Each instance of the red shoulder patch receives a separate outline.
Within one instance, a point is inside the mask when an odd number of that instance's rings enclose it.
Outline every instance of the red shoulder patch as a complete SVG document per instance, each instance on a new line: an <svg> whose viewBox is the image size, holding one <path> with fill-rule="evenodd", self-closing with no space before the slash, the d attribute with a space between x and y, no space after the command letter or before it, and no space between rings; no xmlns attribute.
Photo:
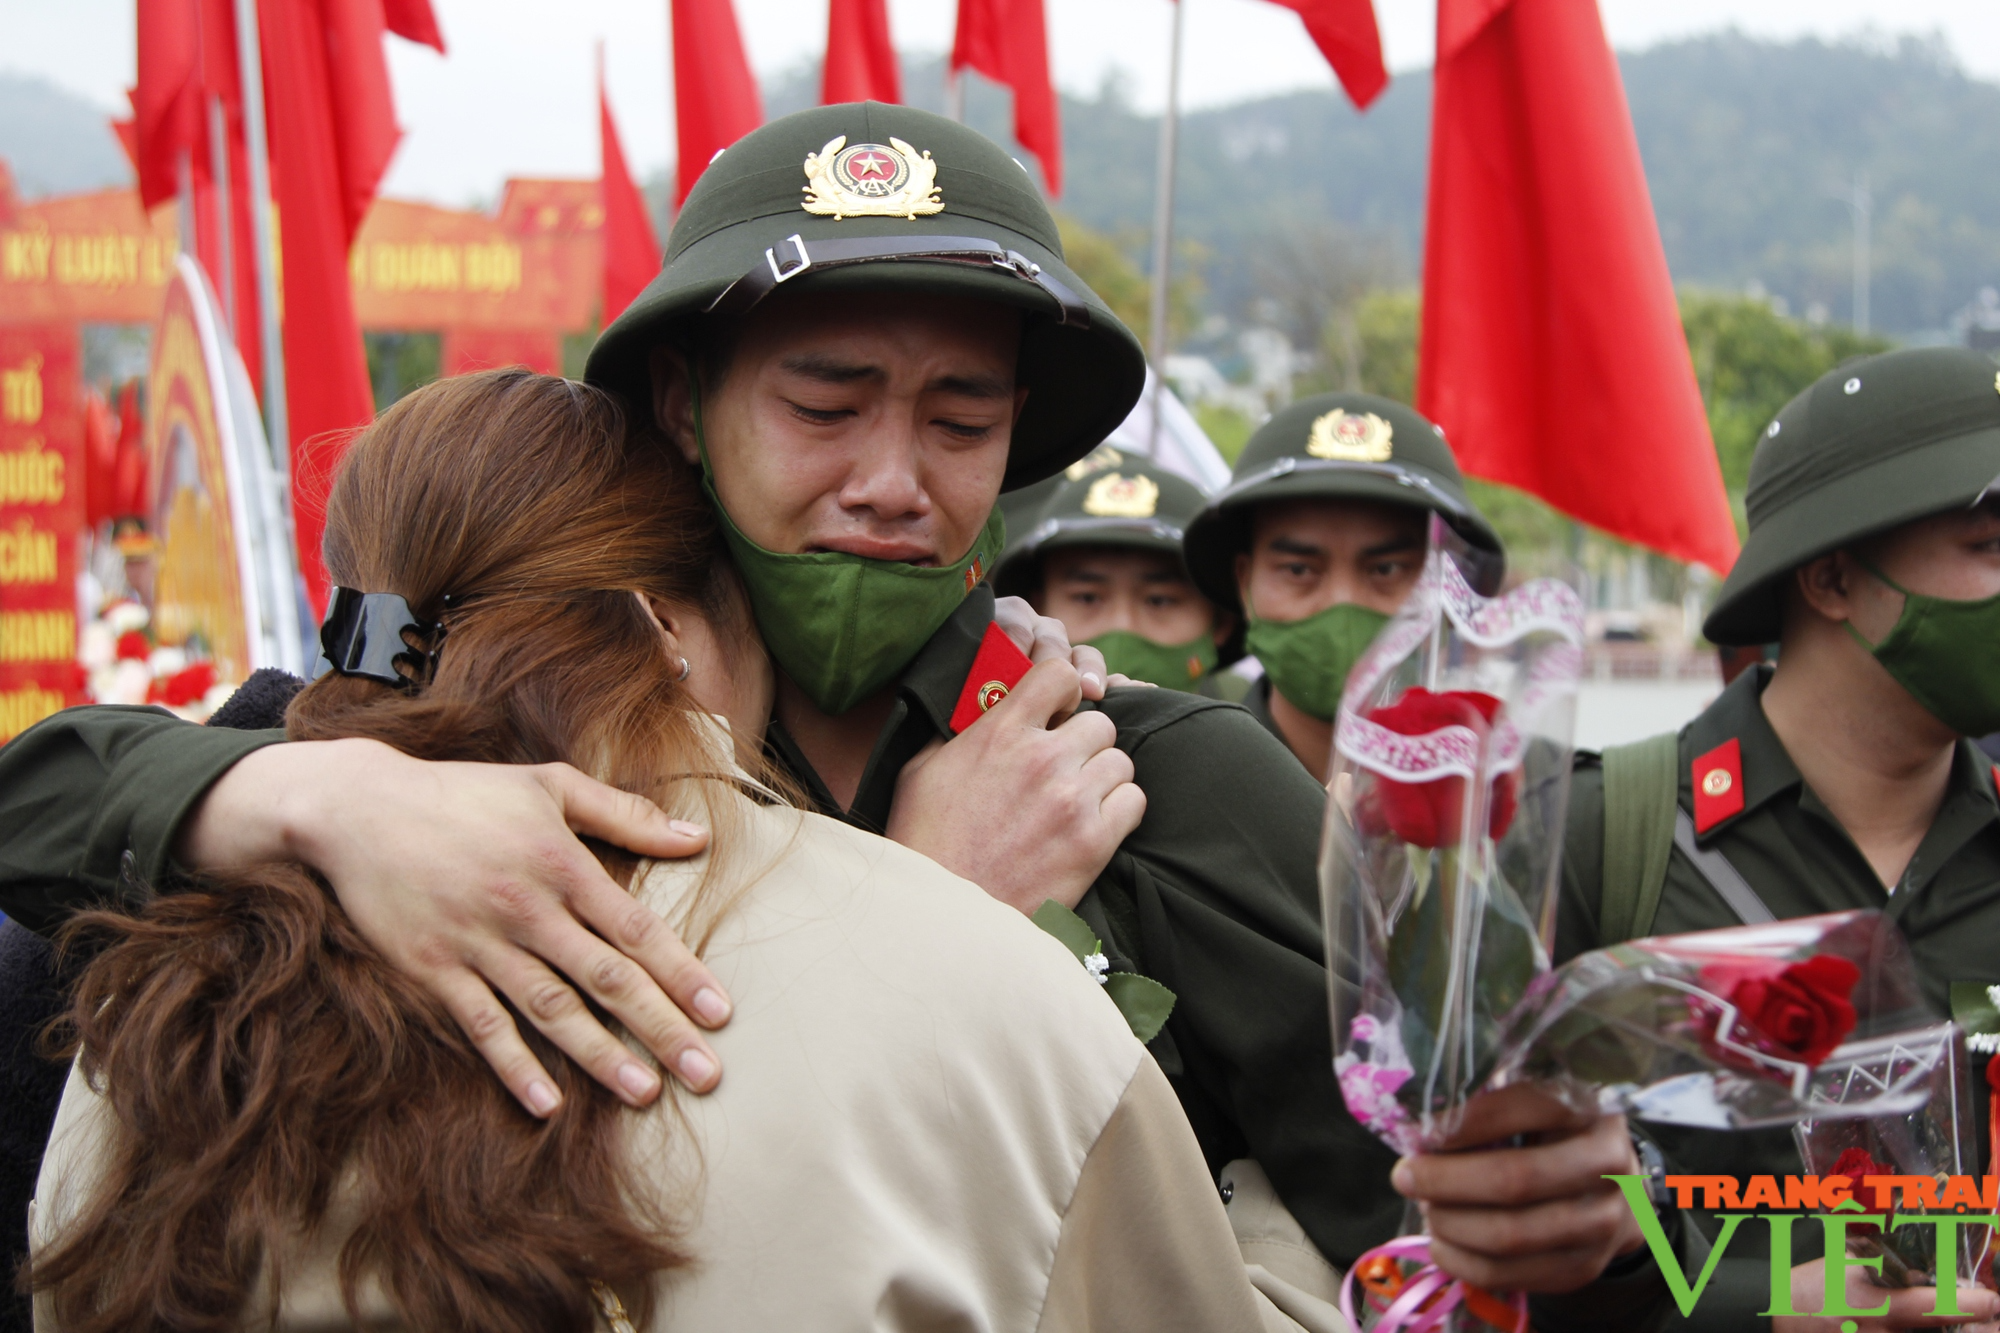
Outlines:
<svg viewBox="0 0 2000 1333"><path fill-rule="evenodd" d="M961 733L1007 695L1032 666L1030 660L995 622L988 625L950 721L953 734Z"/></svg>
<svg viewBox="0 0 2000 1333"><path fill-rule="evenodd" d="M1744 807L1743 780L1739 742L1735 737L1695 758L1692 765L1693 791L1693 821L1697 832L1704 833L1721 822L1741 812Z"/></svg>

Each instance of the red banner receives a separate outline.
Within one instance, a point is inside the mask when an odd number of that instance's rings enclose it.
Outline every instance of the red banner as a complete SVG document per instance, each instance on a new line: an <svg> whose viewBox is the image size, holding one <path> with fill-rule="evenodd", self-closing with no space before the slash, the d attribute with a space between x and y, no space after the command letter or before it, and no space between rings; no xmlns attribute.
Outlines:
<svg viewBox="0 0 2000 1333"><path fill-rule="evenodd" d="M73 324L0 325L0 742L67 705L84 702L76 664L76 559L85 506L79 333Z"/></svg>
<svg viewBox="0 0 2000 1333"><path fill-rule="evenodd" d="M357 317L364 330L432 331L501 329L559 334L593 331L601 283L603 214L597 181L509 180L497 216L386 199L376 200L348 255ZM136 190L120 189L21 202L0 196L0 323L54 320L148 325L157 319L173 269L176 244L173 206L142 212Z"/></svg>

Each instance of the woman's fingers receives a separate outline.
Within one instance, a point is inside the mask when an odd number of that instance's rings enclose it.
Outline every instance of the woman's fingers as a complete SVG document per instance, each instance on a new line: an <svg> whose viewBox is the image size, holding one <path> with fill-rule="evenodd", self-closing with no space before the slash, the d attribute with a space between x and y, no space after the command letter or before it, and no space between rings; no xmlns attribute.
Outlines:
<svg viewBox="0 0 2000 1333"><path fill-rule="evenodd" d="M650 802L595 781L565 765L525 766L422 762L373 742L337 741L272 747L298 755L300 797L293 802L285 848L324 873L357 929L390 963L440 999L514 1094L536 1114L547 1114L556 1086L530 1052L496 990L593 1076L627 1101L640 1105L658 1095L660 1078L607 1030L577 992L591 995L697 1092L716 1086L720 1065L688 1019L715 1027L727 1021L730 1005L725 990L658 916L626 894L578 838L583 833L644 856L681 858L707 847L706 830L669 817Z"/></svg>
<svg viewBox="0 0 2000 1333"><path fill-rule="evenodd" d="M430 975L429 988L481 1055L524 1108L537 1117L546 1118L559 1107L561 1099L553 1080L526 1045L512 1018L479 974L461 965Z"/></svg>
<svg viewBox="0 0 2000 1333"><path fill-rule="evenodd" d="M567 826L578 834L593 837L641 856L675 859L696 855L707 846L708 832L699 825L671 818L647 798L594 780L568 764L556 763L535 766L531 771L556 802Z"/></svg>
<svg viewBox="0 0 2000 1333"><path fill-rule="evenodd" d="M657 916L607 882L571 897L571 909L599 933L583 930L569 917L557 916L543 923L523 945L571 979L693 1091L707 1092L719 1078L719 1061L686 1014L693 1011L715 1027L727 1019L729 1010L720 986ZM546 1027L544 1031L589 1068L592 1063ZM620 1070L620 1091L635 1091L630 1071ZM594 1049L597 1045L595 1034L585 1032Z"/></svg>
<svg viewBox="0 0 2000 1333"><path fill-rule="evenodd" d="M648 1105L662 1089L659 1075L644 1064L593 1015L575 988L538 958L516 949L476 961L477 970L532 1024L597 1081L634 1107Z"/></svg>

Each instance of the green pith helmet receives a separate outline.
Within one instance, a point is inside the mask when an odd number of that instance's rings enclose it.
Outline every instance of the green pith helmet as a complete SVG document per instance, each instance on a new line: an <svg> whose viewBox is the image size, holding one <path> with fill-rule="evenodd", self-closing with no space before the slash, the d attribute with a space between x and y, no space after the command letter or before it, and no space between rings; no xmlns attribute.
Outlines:
<svg viewBox="0 0 2000 1333"><path fill-rule="evenodd" d="M1068 469L1079 476L1065 479L1008 547L990 575L997 594L1026 597L1040 585L1042 557L1049 551L1067 547L1117 547L1160 552L1181 560L1184 528L1206 505L1205 493L1187 478L1140 458L1106 446ZM1091 467L1106 453L1113 455L1109 467Z"/></svg>
<svg viewBox="0 0 2000 1333"><path fill-rule="evenodd" d="M781 284L799 283L819 292L873 290L946 294L982 298L1026 312L1018 375L1030 393L1014 436L1003 487L1019 487L1055 473L1093 448L1124 420L1144 386L1144 356L1135 338L1064 262L1057 227L1025 168L987 138L959 123L915 108L869 102L816 107L767 123L720 154L697 180L672 228L663 271L599 338L587 361L586 380L649 402L649 352L662 342L697 348L706 332L749 310Z"/></svg>
<svg viewBox="0 0 2000 1333"><path fill-rule="evenodd" d="M1968 348L1935 347L1900 350L1858 359L1827 373L1788 403L1765 429L1752 460L1747 497L1749 536L1702 628L1711 642L1728 645L1763 644L1781 637L1786 577L1801 564L1853 542L1927 515L1976 503L2000 475L2000 376L1992 359Z"/></svg>
<svg viewBox="0 0 2000 1333"><path fill-rule="evenodd" d="M999 505L1006 527L1007 541L1012 542L1032 528L1043 506L1065 483L1118 464L1129 456L1111 444L1101 444L1059 472L1028 485L1005 492L1000 496Z"/></svg>
<svg viewBox="0 0 2000 1333"><path fill-rule="evenodd" d="M1440 513L1472 545L1499 555L1500 540L1467 496L1453 455L1438 428L1405 404L1362 393L1329 393L1298 400L1273 415L1248 441L1234 467L1231 481L1187 528L1184 559L1196 584L1217 605L1241 613L1234 558L1249 548L1251 511L1261 503L1299 499L1332 498L1377 501Z"/></svg>

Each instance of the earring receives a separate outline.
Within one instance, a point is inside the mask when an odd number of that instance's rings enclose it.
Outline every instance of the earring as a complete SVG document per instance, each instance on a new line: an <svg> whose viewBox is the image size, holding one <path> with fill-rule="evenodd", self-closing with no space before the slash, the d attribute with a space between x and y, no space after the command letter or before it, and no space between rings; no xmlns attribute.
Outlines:
<svg viewBox="0 0 2000 1333"><path fill-rule="evenodd" d="M676 682L685 682L689 677L691 673L691 664L685 656L681 656L681 669Z"/></svg>

